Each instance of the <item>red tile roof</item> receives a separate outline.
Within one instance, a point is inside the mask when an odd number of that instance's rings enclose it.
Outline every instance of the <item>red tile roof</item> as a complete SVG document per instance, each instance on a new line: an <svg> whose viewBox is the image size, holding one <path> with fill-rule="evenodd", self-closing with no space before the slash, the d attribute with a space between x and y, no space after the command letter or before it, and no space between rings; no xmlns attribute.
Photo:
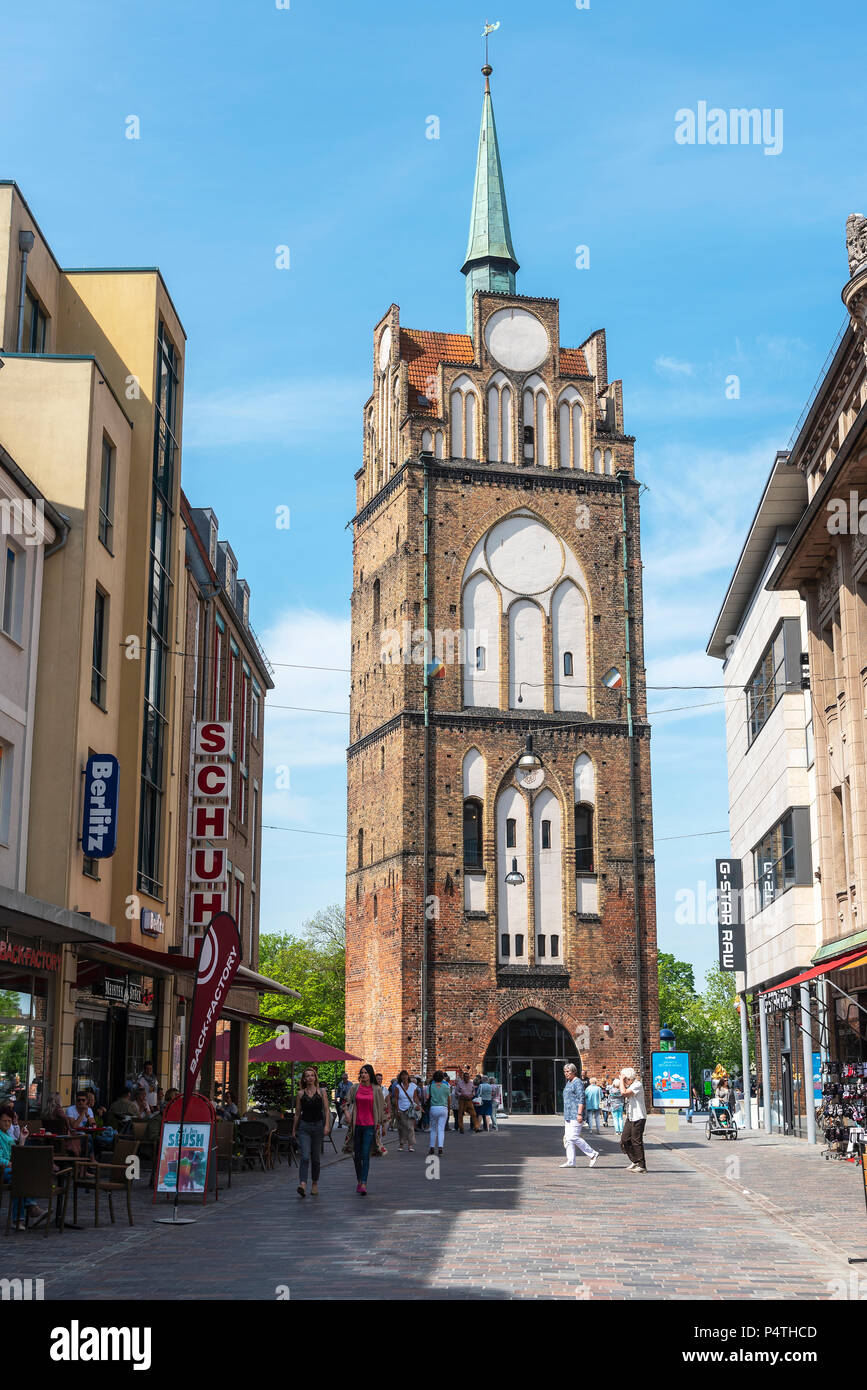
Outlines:
<svg viewBox="0 0 867 1390"><path fill-rule="evenodd" d="M560 353L560 375L589 375L588 365L582 349L566 348L561 346Z"/></svg>
<svg viewBox="0 0 867 1390"><path fill-rule="evenodd" d="M438 367L441 362L458 363L471 365L473 361L472 338L467 335L400 328L400 358L407 362L410 392L409 407L411 411L438 415L442 413L438 401L428 399L427 390L432 379L436 380ZM575 375L589 376L589 371L584 352L580 349L560 347L560 372L562 376Z"/></svg>
<svg viewBox="0 0 867 1390"><path fill-rule="evenodd" d="M430 378L436 379L439 362L456 362L470 365L473 361L472 339L467 335L409 329L401 327L400 332L400 358L408 363L408 374L410 390L409 409L436 415L441 413L438 402L429 400L427 390Z"/></svg>

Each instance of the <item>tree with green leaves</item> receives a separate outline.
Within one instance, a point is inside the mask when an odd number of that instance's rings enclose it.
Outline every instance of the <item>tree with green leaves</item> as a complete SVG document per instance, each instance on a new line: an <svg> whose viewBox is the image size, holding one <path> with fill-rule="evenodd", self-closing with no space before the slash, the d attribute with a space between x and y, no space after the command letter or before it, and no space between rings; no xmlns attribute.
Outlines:
<svg viewBox="0 0 867 1390"><path fill-rule="evenodd" d="M334 904L320 911L303 923L298 937L263 934L259 942L259 971L299 993L302 998L296 999L284 995L266 994L262 1000L260 1014L298 1022L322 1032L324 1042L343 1049L345 1041L345 913L340 905ZM272 1029L263 1024L250 1028L250 1045L254 1046L275 1036L278 1026L276 1022ZM318 1069L324 1085L333 1085L343 1068L339 1063L325 1063ZM253 1063L250 1077L257 1078L265 1076L266 1065Z"/></svg>
<svg viewBox="0 0 867 1390"><path fill-rule="evenodd" d="M712 1069L720 1062L729 1074L741 1072L741 1035L734 975L715 966L706 973L703 993L696 991L693 966L661 951L658 958L659 984L659 1013L661 1026L670 1028L675 1034L677 1050L690 1052L693 1085L705 1067Z"/></svg>

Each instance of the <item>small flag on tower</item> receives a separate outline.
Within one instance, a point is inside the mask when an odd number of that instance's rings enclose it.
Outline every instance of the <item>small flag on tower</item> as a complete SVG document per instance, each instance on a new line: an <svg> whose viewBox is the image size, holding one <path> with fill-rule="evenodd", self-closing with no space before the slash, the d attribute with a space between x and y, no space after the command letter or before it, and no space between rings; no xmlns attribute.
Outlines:
<svg viewBox="0 0 867 1390"><path fill-rule="evenodd" d="M493 23L485 23L483 34L483 37L487 37L491 33L497 30L500 26L500 20Z"/></svg>

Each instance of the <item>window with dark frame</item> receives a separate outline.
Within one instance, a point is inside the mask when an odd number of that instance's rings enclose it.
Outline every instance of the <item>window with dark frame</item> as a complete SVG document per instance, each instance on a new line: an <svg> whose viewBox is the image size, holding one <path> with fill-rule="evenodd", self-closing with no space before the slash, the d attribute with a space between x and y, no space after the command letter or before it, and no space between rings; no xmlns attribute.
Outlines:
<svg viewBox="0 0 867 1390"><path fill-rule="evenodd" d="M170 656L170 625L175 485L178 459L177 426L180 359L161 318L157 335L157 367L150 525L150 567L147 615L138 856L138 889L159 898L164 891L160 876L163 830L168 712L168 672Z"/></svg>
<svg viewBox="0 0 867 1390"><path fill-rule="evenodd" d="M798 848L797 817L806 816L806 842L801 852L802 860L809 851L809 812L803 808L794 808L785 814L753 850L753 866L757 903L759 912L792 886L810 883L812 874L812 863L798 862Z"/></svg>
<svg viewBox="0 0 867 1390"><path fill-rule="evenodd" d="M747 724L748 742L752 743L766 723L782 695L791 690L800 689L800 622L796 619L784 619L771 640L745 689L747 712ZM797 652L797 670L794 664Z"/></svg>
<svg viewBox="0 0 867 1390"><path fill-rule="evenodd" d="M506 823L506 848L516 848L516 825L517 823L515 818L507 818Z"/></svg>
<svg viewBox="0 0 867 1390"><path fill-rule="evenodd" d="M541 847L543 850L551 848L551 824L550 820L541 820Z"/></svg>
<svg viewBox="0 0 867 1390"><path fill-rule="evenodd" d="M576 873L594 873L593 838L593 807L585 804L578 804L575 808L575 837Z"/></svg>
<svg viewBox="0 0 867 1390"><path fill-rule="evenodd" d="M573 654L567 650L563 656L563 674L567 677L572 677L574 673L573 660Z"/></svg>
<svg viewBox="0 0 867 1390"><path fill-rule="evenodd" d="M112 554L113 527L114 481L116 451L108 438L103 435L99 500L98 539Z"/></svg>
<svg viewBox="0 0 867 1390"><path fill-rule="evenodd" d="M107 667L107 652L108 598L102 590L97 587L95 594L92 657L91 700L102 709L106 709Z"/></svg>
<svg viewBox="0 0 867 1390"><path fill-rule="evenodd" d="M43 354L46 350L48 316L40 301L28 285L26 289L22 343L21 352L28 354Z"/></svg>
<svg viewBox="0 0 867 1390"><path fill-rule="evenodd" d="M468 799L464 801L463 814L463 830L464 864L466 868L480 868L483 862L482 849L482 810L481 803L474 799Z"/></svg>

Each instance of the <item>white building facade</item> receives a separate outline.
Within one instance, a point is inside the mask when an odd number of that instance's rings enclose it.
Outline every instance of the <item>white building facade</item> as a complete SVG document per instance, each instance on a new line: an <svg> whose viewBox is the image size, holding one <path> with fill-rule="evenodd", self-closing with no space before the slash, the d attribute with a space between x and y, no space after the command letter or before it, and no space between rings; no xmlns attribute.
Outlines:
<svg viewBox="0 0 867 1390"><path fill-rule="evenodd" d="M6 451L0 446L0 659L0 887L25 892L30 785L43 572L46 558L64 543L68 530L63 518L47 502Z"/></svg>
<svg viewBox="0 0 867 1390"><path fill-rule="evenodd" d="M722 659L724 672L731 858L740 862L743 880L743 918L746 929L746 973L737 972L737 992L766 1000L764 1024L756 1007L751 1022L766 1037L767 1057L758 1038L756 1050L760 1080L769 1077L770 1123L782 1132L805 1134L813 1090L793 995L786 992L765 996L761 992L807 968L822 940L816 805L816 783L811 698L802 657L807 649L806 605L796 591L770 591L765 587L807 503L806 480L782 452L775 460L708 645L708 654ZM822 1051L817 1029L809 1050Z"/></svg>

